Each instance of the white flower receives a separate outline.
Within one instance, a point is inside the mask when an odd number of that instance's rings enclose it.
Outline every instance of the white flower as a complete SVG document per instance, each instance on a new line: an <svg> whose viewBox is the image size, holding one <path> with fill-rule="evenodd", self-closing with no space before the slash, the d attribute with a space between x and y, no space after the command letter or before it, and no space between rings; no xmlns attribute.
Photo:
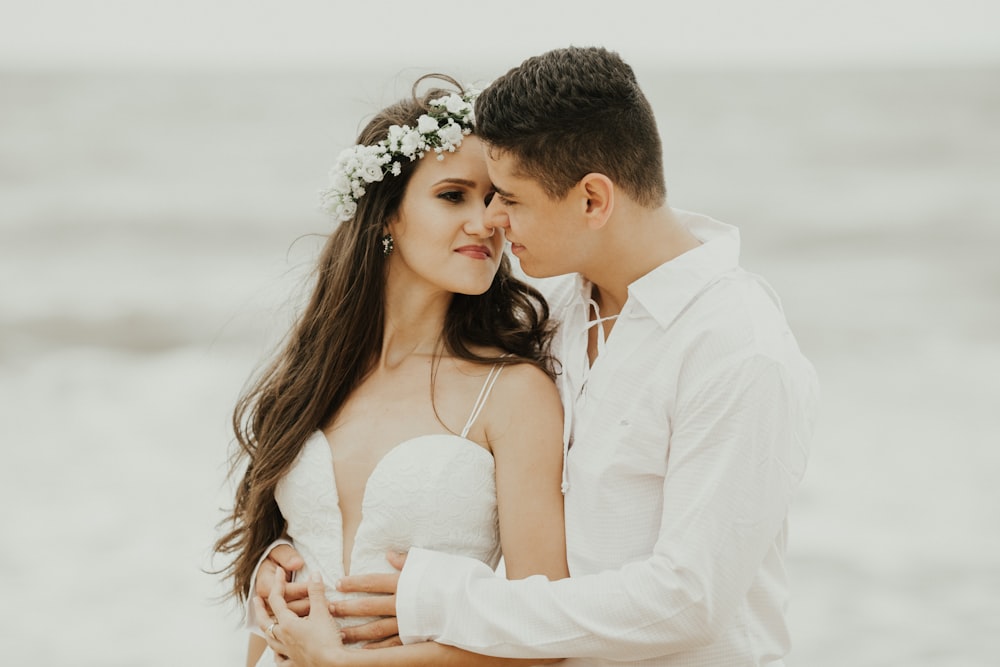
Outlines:
<svg viewBox="0 0 1000 667"><path fill-rule="evenodd" d="M396 125L392 125L389 129L387 139L388 148L390 152L395 152L399 151L400 144L406 131L403 127Z"/></svg>
<svg viewBox="0 0 1000 667"><path fill-rule="evenodd" d="M473 121L473 101L478 93L470 92L465 97L453 94L430 101L430 105L435 108L432 114L421 114L416 127L393 125L388 128L386 138L375 145L359 145L341 150L329 175L331 185L320 193L322 208L341 222L351 219L356 213L357 202L366 192L366 184L382 181L388 173L397 177L402 171L401 157L406 157L412 161L423 157L427 151L433 150L438 160L444 160L443 151L453 152L461 143L464 136L471 133Z"/></svg>
<svg viewBox="0 0 1000 667"><path fill-rule="evenodd" d="M360 178L369 183L383 180L383 164L388 156L373 153L369 151L362 158L357 174Z"/></svg>
<svg viewBox="0 0 1000 667"><path fill-rule="evenodd" d="M438 130L439 121L431 116L424 114L418 119L417 130L422 134L429 134Z"/></svg>
<svg viewBox="0 0 1000 667"><path fill-rule="evenodd" d="M340 221L346 221L353 217L356 211L357 205L355 201L351 200L340 203L337 208L336 215Z"/></svg>
<svg viewBox="0 0 1000 667"><path fill-rule="evenodd" d="M381 165L372 163L365 165L361 173L363 180L369 183L376 182L383 180L383 171Z"/></svg>
<svg viewBox="0 0 1000 667"><path fill-rule="evenodd" d="M350 189L350 181L342 169L333 168L330 172L330 191L338 193L347 193Z"/></svg>
<svg viewBox="0 0 1000 667"><path fill-rule="evenodd" d="M442 146L449 150L454 151L455 147L461 144L463 137L463 131L461 126L456 123L452 122L446 126L439 129L438 134L441 139Z"/></svg>
<svg viewBox="0 0 1000 667"><path fill-rule="evenodd" d="M471 106L467 101L460 96L454 93L436 101L437 105L444 106L450 115L462 117L468 112Z"/></svg>
<svg viewBox="0 0 1000 667"><path fill-rule="evenodd" d="M404 155L413 159L416 154L427 145L420 133L414 130L411 130L405 134L400 143L400 152Z"/></svg>

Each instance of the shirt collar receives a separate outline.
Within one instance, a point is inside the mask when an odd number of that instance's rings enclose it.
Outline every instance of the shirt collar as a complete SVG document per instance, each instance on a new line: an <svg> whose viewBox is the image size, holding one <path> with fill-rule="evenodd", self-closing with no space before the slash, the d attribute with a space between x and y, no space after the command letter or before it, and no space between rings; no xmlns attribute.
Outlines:
<svg viewBox="0 0 1000 667"><path fill-rule="evenodd" d="M738 267L740 244L739 229L703 215L682 211L675 211L682 225L703 244L671 260L666 262L629 285L629 297L638 304L663 327L669 326L683 309L709 284L724 274Z"/></svg>
<svg viewBox="0 0 1000 667"><path fill-rule="evenodd" d="M707 216L675 209L674 212L682 225L700 241L701 245L659 266L630 284L628 288L629 300L637 303L663 327L667 327L686 306L709 284L723 274L738 267L740 244L739 230L735 227L715 220ZM574 274L572 284L571 297L561 319L568 325L575 314L579 320L573 324L585 325L589 317L586 307L592 293L592 283L580 274Z"/></svg>

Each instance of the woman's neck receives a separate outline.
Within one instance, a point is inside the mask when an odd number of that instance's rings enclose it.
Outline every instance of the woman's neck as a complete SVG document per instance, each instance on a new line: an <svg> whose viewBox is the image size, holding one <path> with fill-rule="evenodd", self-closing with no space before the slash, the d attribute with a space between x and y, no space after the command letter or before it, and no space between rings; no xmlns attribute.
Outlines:
<svg viewBox="0 0 1000 667"><path fill-rule="evenodd" d="M389 281L386 291L385 306L385 326L378 366L389 369L397 367L412 355L432 356L440 350L447 311L453 296L451 293L438 290L430 290L411 285L399 285L397 281Z"/></svg>

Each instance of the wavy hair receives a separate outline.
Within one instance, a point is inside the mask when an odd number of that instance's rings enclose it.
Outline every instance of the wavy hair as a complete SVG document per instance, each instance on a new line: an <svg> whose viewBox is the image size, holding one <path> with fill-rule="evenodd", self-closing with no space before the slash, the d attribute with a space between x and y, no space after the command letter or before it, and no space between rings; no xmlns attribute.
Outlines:
<svg viewBox="0 0 1000 667"><path fill-rule="evenodd" d="M417 161L403 164L401 174L367 185L353 218L340 224L328 239L319 259L314 287L304 309L286 337L279 352L238 401L231 419L237 445L231 464L233 478L243 471L232 510L221 524L225 532L214 545L214 552L233 557L227 568L217 571L232 580L230 594L243 603L249 598L253 569L268 545L281 535L286 524L274 496L276 485L289 470L311 433L329 424L341 406L373 368L380 353L384 333L386 269L381 242L384 224L398 210ZM504 254L490 288L482 295L455 294L447 311L442 338L444 352L480 364L530 363L554 376L554 363L548 349L554 330L543 295L512 275L510 260ZM436 87L418 96L418 89L427 79L439 79L463 93L462 87L451 77L436 74L423 76L414 83L410 97L381 110L362 131L356 143L371 145L385 138L391 125L415 125L430 101L452 92ZM499 350L499 354L481 354L482 349Z"/></svg>

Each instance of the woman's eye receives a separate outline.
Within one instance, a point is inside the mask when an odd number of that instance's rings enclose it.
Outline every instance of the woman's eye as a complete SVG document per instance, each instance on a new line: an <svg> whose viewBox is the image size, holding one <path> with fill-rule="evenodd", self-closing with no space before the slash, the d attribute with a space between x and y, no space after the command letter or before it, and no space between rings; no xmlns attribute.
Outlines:
<svg viewBox="0 0 1000 667"><path fill-rule="evenodd" d="M461 202L464 198L464 193L457 191L447 191L439 194L438 197L446 200L450 202L457 203Z"/></svg>
<svg viewBox="0 0 1000 667"><path fill-rule="evenodd" d="M484 203L486 207L489 207L492 201L496 195L496 192L489 192L484 199Z"/></svg>

